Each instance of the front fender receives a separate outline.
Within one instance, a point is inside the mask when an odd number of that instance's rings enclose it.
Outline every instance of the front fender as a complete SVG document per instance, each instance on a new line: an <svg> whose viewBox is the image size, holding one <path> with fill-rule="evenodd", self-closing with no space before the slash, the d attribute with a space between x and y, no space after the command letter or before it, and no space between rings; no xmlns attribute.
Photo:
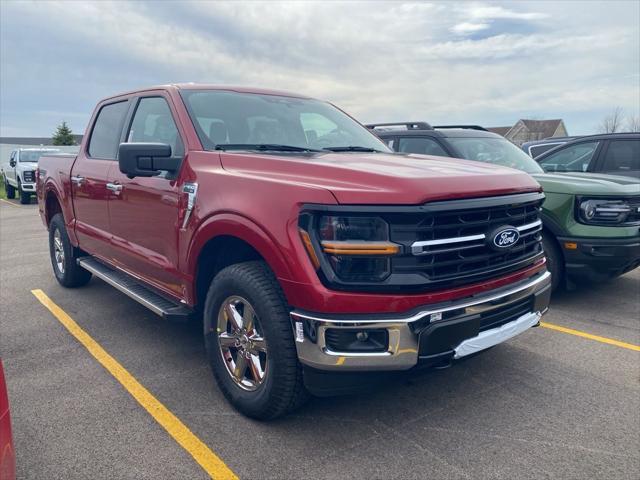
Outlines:
<svg viewBox="0 0 640 480"><path fill-rule="evenodd" d="M200 224L193 235L186 254L187 271L195 278L197 270L197 264L199 256L206 243L216 237L223 236L232 236L244 241L255 249L264 259L278 278L291 278L291 270L279 245L287 246L288 238L275 239L261 227L250 219L234 213L219 213L207 218Z"/></svg>

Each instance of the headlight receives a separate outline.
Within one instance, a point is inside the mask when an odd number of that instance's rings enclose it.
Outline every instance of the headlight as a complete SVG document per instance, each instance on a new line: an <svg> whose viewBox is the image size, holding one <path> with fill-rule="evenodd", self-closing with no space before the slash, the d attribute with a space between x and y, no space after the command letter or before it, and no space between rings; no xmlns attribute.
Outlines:
<svg viewBox="0 0 640 480"><path fill-rule="evenodd" d="M323 215L313 221L308 222L308 226L314 229L315 244L305 235L309 229L301 226L301 236L313 263L316 264L315 258L320 257L325 261L320 263L331 269L330 276L335 276L339 281L348 282L376 282L381 281L388 277L391 269L390 257L400 252L400 246L389 241L389 226L384 220L378 217L369 217L334 215ZM308 248L310 243L313 249Z"/></svg>
<svg viewBox="0 0 640 480"><path fill-rule="evenodd" d="M625 199L578 199L578 220L582 223L594 225L616 225L624 223L632 211L631 205Z"/></svg>

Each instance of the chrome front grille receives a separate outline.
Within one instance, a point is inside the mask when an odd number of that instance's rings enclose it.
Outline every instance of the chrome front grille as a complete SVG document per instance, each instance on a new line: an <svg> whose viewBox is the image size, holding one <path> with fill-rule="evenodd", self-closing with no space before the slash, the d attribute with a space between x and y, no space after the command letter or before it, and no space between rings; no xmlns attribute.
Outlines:
<svg viewBox="0 0 640 480"><path fill-rule="evenodd" d="M417 256L426 255L434 255L454 251L465 250L483 247L488 239L485 233L467 236L421 241L416 241L411 246L412 253ZM531 223L515 227L520 234L520 238L536 234L542 230L542 223L539 219Z"/></svg>
<svg viewBox="0 0 640 480"><path fill-rule="evenodd" d="M404 246L403 254L392 258L392 273L406 278L408 283L430 286L457 285L472 283L496 277L505 273L519 269L538 260L543 255L541 241L542 223L539 217L540 207L544 198L540 193L507 197L494 197L494 204L488 199L480 199L477 207L472 200L439 202L436 208L429 212L429 204L425 205L425 211L386 216L389 223L391 240ZM519 237L516 243L508 248L497 248L492 244L494 232L500 232L504 228L518 231Z"/></svg>

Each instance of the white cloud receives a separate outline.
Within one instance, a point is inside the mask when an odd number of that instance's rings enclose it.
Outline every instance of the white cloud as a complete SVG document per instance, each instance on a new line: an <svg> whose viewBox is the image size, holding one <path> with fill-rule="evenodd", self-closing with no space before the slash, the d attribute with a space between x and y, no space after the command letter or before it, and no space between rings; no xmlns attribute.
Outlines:
<svg viewBox="0 0 640 480"><path fill-rule="evenodd" d="M460 10L464 11L470 18L478 20L501 19L530 20L540 20L548 17L548 14L537 12L519 12L496 5L488 5L480 3L472 3L460 8Z"/></svg>
<svg viewBox="0 0 640 480"><path fill-rule="evenodd" d="M491 26L487 23L477 23L463 22L455 25L450 29L450 31L457 34L464 35L475 33L479 31L486 30Z"/></svg>
<svg viewBox="0 0 640 480"><path fill-rule="evenodd" d="M498 4L466 3L456 7L447 3L272 3L252 2L134 3L118 2L29 4L0 2L2 26L0 45L3 65L0 71L0 126L4 131L32 126L34 134L48 134L55 125L39 124L42 110L68 112L75 131L81 130L96 99L147 84L186 81L239 84L296 91L332 101L364 121L416 119L441 122L510 123L525 115L560 117L573 113L591 127L599 121L587 117L618 104L628 109L640 103L636 74L640 68L636 3L585 4L577 9L572 2ZM508 32L494 31L502 20L518 20ZM544 28L535 27L543 17ZM528 27L518 32L520 23ZM480 31L484 38L473 38Z"/></svg>

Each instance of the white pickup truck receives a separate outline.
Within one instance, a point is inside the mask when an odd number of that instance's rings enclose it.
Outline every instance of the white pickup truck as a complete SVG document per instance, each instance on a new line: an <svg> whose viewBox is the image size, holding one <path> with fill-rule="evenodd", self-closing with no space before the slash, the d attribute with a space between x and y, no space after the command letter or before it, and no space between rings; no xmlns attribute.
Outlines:
<svg viewBox="0 0 640 480"><path fill-rule="evenodd" d="M60 149L46 148L19 148L12 151L8 162L2 166L2 172L4 177L5 189L8 199L14 199L17 191L21 204L26 204L30 203L32 194L35 194L36 172L39 158L43 155L48 155L60 152Z"/></svg>

